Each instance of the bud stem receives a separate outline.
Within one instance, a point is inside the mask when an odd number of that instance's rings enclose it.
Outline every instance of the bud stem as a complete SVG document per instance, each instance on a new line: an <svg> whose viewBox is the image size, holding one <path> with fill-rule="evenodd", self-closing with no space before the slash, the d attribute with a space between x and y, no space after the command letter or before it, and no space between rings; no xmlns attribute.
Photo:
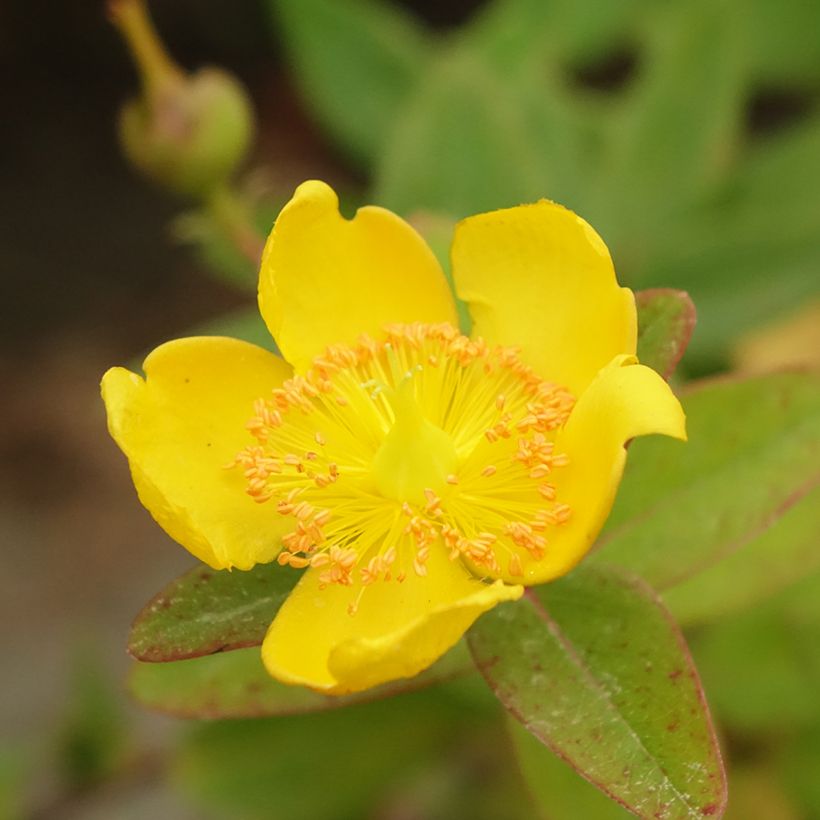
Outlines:
<svg viewBox="0 0 820 820"><path fill-rule="evenodd" d="M260 263L264 246L263 238L253 225L249 208L227 184L214 189L207 198L207 207L214 220L224 232L227 237L244 256L256 266Z"/></svg>
<svg viewBox="0 0 820 820"><path fill-rule="evenodd" d="M127 44L138 67L146 95L152 96L184 80L184 73L168 54L150 18L144 0L109 0L108 7L109 19L119 30Z"/></svg>

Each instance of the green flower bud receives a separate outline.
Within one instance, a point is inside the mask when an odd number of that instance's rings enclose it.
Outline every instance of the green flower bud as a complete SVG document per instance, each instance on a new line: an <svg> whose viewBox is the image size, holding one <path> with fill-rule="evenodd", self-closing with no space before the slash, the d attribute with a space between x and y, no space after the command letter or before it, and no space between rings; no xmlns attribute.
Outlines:
<svg viewBox="0 0 820 820"><path fill-rule="evenodd" d="M225 183L246 155L254 130L252 107L246 92L236 79L221 69L206 67L189 76L176 65L164 49L148 17L143 0L111 0L109 11L112 21L119 28L131 50L139 70L143 86L142 95L124 105L120 115L119 133L124 153L139 170L160 184L180 193L201 198Z"/></svg>

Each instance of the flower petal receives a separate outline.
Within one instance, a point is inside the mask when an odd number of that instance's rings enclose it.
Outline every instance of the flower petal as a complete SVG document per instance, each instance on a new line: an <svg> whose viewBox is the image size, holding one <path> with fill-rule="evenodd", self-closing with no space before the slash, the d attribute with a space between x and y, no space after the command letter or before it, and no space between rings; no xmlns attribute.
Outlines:
<svg viewBox="0 0 820 820"><path fill-rule="evenodd" d="M394 679L413 676L426 668L453 646L479 615L502 601L518 599L524 588L498 582L486 584L473 578L459 562L450 562L443 548L431 550L426 578L410 573L402 583L381 581L365 587L356 614L348 614L348 606L356 600L362 587L333 585L320 590L319 569L308 569L279 612L269 630L262 647L263 660L270 674L283 682L304 685L333 694L359 691Z"/></svg>
<svg viewBox="0 0 820 820"><path fill-rule="evenodd" d="M261 348L231 338L197 337L173 341L156 348L144 362L145 379L121 367L111 368L102 379L102 394L107 409L109 432L128 458L139 499L165 531L194 555L216 569L235 567L246 569L271 560L280 551L280 538L288 523L277 513L274 505L257 505L246 493L242 470L224 468L243 447L253 442L244 426L253 413L253 400L266 395L292 373L284 360Z"/></svg>
<svg viewBox="0 0 820 820"><path fill-rule="evenodd" d="M323 182L311 181L301 184L278 217L264 250L259 283L260 311L285 358L301 371L331 343L354 343L361 333L378 334L385 324L401 322L458 322L454 301L441 268L431 250L414 229L390 211L372 206L360 208L353 220L347 220L339 214L337 194Z"/></svg>
<svg viewBox="0 0 820 820"><path fill-rule="evenodd" d="M473 333L493 343L520 347L522 359L541 376L566 387L578 397L598 371L618 354L635 354L637 335L636 311L632 292L617 285L612 261L604 242L584 220L560 205L544 200L537 203L468 217L457 226L452 251L452 266L458 295L467 302L474 322Z"/></svg>
<svg viewBox="0 0 820 820"><path fill-rule="evenodd" d="M626 461L625 443L638 436L658 433L686 441L685 416L680 403L666 382L654 370L639 364L634 356L618 356L598 374L581 397L556 441L556 452L569 454L569 465L556 471L551 478L556 487L558 501L570 505L571 519L549 532L546 556L541 561L525 564L525 585L543 583L569 572L588 552L610 512Z"/></svg>

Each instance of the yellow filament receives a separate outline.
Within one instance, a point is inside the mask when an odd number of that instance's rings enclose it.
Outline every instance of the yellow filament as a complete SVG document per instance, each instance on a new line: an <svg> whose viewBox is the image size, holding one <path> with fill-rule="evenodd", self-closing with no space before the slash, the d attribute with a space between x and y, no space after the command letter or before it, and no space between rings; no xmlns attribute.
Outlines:
<svg viewBox="0 0 820 820"><path fill-rule="evenodd" d="M390 325L380 341L364 336L356 346L332 346L313 362L312 368L256 402L248 428L257 442L238 454L233 464L244 469L248 492L256 501L274 503L280 514L294 517L294 530L284 538L279 563L297 568L310 567L320 570L322 583L366 586L379 580L401 582L409 571L424 577L430 549L445 549L453 560L463 559L480 572L522 576L526 562L542 559L549 547L549 530L564 523L571 513L548 478L568 462L567 455L554 452L554 433L566 420L575 400L565 389L538 378L511 349L491 349L480 339L470 340L448 325Z"/></svg>

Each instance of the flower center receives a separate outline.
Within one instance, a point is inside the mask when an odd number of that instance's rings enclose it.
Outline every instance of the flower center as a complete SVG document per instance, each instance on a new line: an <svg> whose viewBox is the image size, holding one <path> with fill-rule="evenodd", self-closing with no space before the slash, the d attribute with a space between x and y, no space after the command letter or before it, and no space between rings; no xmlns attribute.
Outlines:
<svg viewBox="0 0 820 820"><path fill-rule="evenodd" d="M569 462L566 455L554 452L554 434L565 422L575 401L565 389L540 379L510 348L491 348L481 339L470 340L449 325L389 325L382 340L363 336L355 346L339 345L328 348L304 375L296 375L268 397L258 399L247 427L258 442L240 451L232 465L243 468L248 492L258 503L274 502L280 514L294 517L294 530L284 538L279 564L321 568L323 584L367 585L378 580L402 581L409 571L424 577L430 549L445 549L453 560L464 559L476 572L522 576L525 562L540 560L549 548L549 530L567 521L571 510L557 500L559 491L551 475Z"/></svg>
<svg viewBox="0 0 820 820"><path fill-rule="evenodd" d="M454 443L446 432L426 419L415 396L411 372L404 377L397 389L388 397L394 417L392 425L374 456L372 464L372 475L376 491L384 497L402 502L422 505L425 501L425 491L440 493L446 486L447 477L456 471L458 458Z"/></svg>

